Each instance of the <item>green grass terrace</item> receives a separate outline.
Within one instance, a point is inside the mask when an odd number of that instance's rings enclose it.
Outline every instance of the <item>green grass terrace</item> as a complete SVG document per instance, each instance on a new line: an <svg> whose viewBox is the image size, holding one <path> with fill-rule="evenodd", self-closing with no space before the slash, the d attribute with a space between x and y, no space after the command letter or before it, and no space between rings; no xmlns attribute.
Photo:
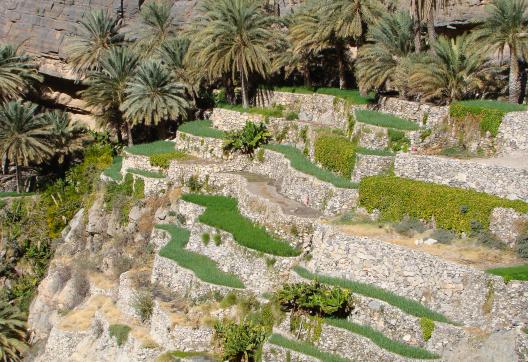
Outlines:
<svg viewBox="0 0 528 362"><path fill-rule="evenodd" d="M355 115L357 121L363 123L381 127L390 128L407 131L413 131L421 129L418 124L412 121L398 117L393 115L375 111L367 110L356 110Z"/></svg>
<svg viewBox="0 0 528 362"><path fill-rule="evenodd" d="M298 256L300 252L285 241L274 237L267 232L263 227L256 225L248 219L242 216L238 208L238 203L236 199L224 196L193 194L186 194L182 196L182 200L206 207L206 211L198 218L200 222L213 227L223 230L232 234L236 242L244 247L268 254L287 257Z"/></svg>
<svg viewBox="0 0 528 362"><path fill-rule="evenodd" d="M190 232L186 229L181 228L174 225L156 225L156 228L166 231L171 237L171 240L160 250L159 255L174 261L180 266L191 271L201 280L205 282L226 287L242 289L244 285L237 276L220 270L215 262L206 256L186 250L185 249L190 237Z"/></svg>
<svg viewBox="0 0 528 362"><path fill-rule="evenodd" d="M337 88L312 88L300 86L298 87L292 86L294 87L278 87L274 88L275 91L282 92L301 94L322 94L334 96L338 98L342 99L352 104L359 105L365 105L375 103L374 93L371 93L366 96L360 94L359 90L355 89L350 90L346 90Z"/></svg>
<svg viewBox="0 0 528 362"><path fill-rule="evenodd" d="M193 136L209 138L223 139L225 136L225 132L217 129L213 128L212 121L208 120L196 120L194 121L186 122L179 126L179 131L193 135Z"/></svg>
<svg viewBox="0 0 528 362"><path fill-rule="evenodd" d="M491 274L503 277L505 281L515 280L524 281L528 281L528 263L523 265L519 265L515 266L498 268L488 269L487 272Z"/></svg>
<svg viewBox="0 0 528 362"><path fill-rule="evenodd" d="M129 153L134 155L145 156L150 156L163 153L169 153L175 151L175 143L170 141L165 141L161 140L163 141L158 141L150 143L140 144L125 148L125 151Z"/></svg>

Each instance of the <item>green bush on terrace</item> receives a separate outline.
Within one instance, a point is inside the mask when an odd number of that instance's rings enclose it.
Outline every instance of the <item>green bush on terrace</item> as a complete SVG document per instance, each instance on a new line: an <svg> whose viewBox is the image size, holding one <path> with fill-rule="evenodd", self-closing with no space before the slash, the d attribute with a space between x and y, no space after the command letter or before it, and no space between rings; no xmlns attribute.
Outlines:
<svg viewBox="0 0 528 362"><path fill-rule="evenodd" d="M182 196L182 200L206 207L206 211L199 217L199 221L207 225L223 230L232 234L236 242L245 247L258 251L273 255L290 257L299 255L301 253L285 241L273 237L262 227L257 226L249 220L241 215L238 209L238 204L236 199L224 196L193 194L187 194Z"/></svg>
<svg viewBox="0 0 528 362"><path fill-rule="evenodd" d="M449 110L450 116L455 119L462 121L466 119L472 120L478 123L482 133L489 131L492 136L497 136L500 125L505 114L509 112L524 111L528 109L526 105L515 104L504 102L489 100L468 100L451 103Z"/></svg>
<svg viewBox="0 0 528 362"><path fill-rule="evenodd" d="M426 317L432 320L447 323L452 323L442 314L435 312L418 302L411 299L399 296L389 291L368 284L345 279L327 276L313 273L302 267L298 266L293 269L297 274L303 278L311 280L316 280L322 283L348 289L355 293L383 301L399 309L408 314L418 317Z"/></svg>
<svg viewBox="0 0 528 362"><path fill-rule="evenodd" d="M172 160L185 160L191 157L185 153L181 151L176 151L174 150L169 152L156 154L150 156L150 163L152 166L159 167L164 169L168 169Z"/></svg>
<svg viewBox="0 0 528 362"><path fill-rule="evenodd" d="M198 137L213 138L221 139L225 138L225 132L218 129L213 128L212 121L208 120L194 120L196 121L186 122L179 126L179 131L193 135Z"/></svg>
<svg viewBox="0 0 528 362"><path fill-rule="evenodd" d="M367 110L356 110L355 112L356 120L359 122L376 126L396 129L410 131L419 130L419 125L412 121L401 118L393 115L375 111Z"/></svg>
<svg viewBox="0 0 528 362"><path fill-rule="evenodd" d="M127 325L119 324L114 324L109 326L109 333L110 337L115 338L118 346L122 346L123 344L127 342L129 334L130 330L131 332L131 328Z"/></svg>
<svg viewBox="0 0 528 362"><path fill-rule="evenodd" d="M294 340L289 339L279 334L272 334L268 341L269 343L291 350L310 356L314 357L318 359L323 362L351 362L351 360L326 352L320 350L312 344L304 341Z"/></svg>
<svg viewBox="0 0 528 362"><path fill-rule="evenodd" d="M356 155L356 144L343 136L329 132L320 132L317 136L314 146L315 154L315 160L324 167L339 174L343 177L350 178L355 165Z"/></svg>
<svg viewBox="0 0 528 362"><path fill-rule="evenodd" d="M452 230L458 232L471 232L471 221L478 221L485 229L489 228L491 210L497 207L511 208L524 213L528 212L528 203L518 200L509 200L479 192L407 179L391 176L372 176L361 180L359 188L359 204L371 212L375 209L381 210L381 221L400 222L406 215L412 218L423 220L430 220L434 217L437 228Z"/></svg>
<svg viewBox="0 0 528 362"><path fill-rule="evenodd" d="M170 141L165 141L161 140L150 143L140 144L125 148L125 151L129 153L134 155L145 156L151 156L156 154L165 153L171 152L175 150L175 143Z"/></svg>
<svg viewBox="0 0 528 362"><path fill-rule="evenodd" d="M283 154L290 162L293 168L303 173L313 176L322 181L330 183L336 187L352 189L357 188L357 184L350 181L350 179L339 176L312 163L301 151L294 147L287 145L272 144L264 146L265 148Z"/></svg>
<svg viewBox="0 0 528 362"><path fill-rule="evenodd" d="M185 249L190 237L190 232L175 225L156 225L156 228L166 231L171 236L171 240L160 250L159 255L172 260L182 267L192 271L200 280L212 284L225 286L233 288L244 288L244 285L237 276L220 270L215 262L206 256Z"/></svg>
<svg viewBox="0 0 528 362"><path fill-rule="evenodd" d="M494 275L501 276L507 281L513 280L528 281L528 264L520 265L516 266L488 269L487 272Z"/></svg>

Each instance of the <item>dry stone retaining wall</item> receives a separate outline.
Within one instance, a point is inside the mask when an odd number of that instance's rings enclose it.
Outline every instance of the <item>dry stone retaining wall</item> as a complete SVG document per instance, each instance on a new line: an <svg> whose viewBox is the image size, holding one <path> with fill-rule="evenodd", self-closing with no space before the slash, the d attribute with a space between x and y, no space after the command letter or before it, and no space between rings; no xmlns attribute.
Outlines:
<svg viewBox="0 0 528 362"><path fill-rule="evenodd" d="M504 154L522 151L526 152L528 158L528 112L513 112L505 115L499 128L499 132L496 140L498 152Z"/></svg>
<svg viewBox="0 0 528 362"><path fill-rule="evenodd" d="M241 129L245 126L246 122L249 121L256 123L264 122L264 116L257 114L246 113L220 108L214 108L212 114L210 118L213 123L213 127L227 132L231 131L235 131Z"/></svg>
<svg viewBox="0 0 528 362"><path fill-rule="evenodd" d="M423 103L404 100L392 97L383 97L379 103L379 111L395 115L402 118L411 120L420 125L425 125L429 127L435 127L442 123L449 115L449 108L446 106L435 106Z"/></svg>
<svg viewBox="0 0 528 362"><path fill-rule="evenodd" d="M528 312L525 307L528 300L528 283L515 281L505 284L501 277L492 276L480 271L445 261L422 252L407 249L401 246L363 237L350 236L338 232L330 225L319 225L315 231L313 243L313 258L308 264L308 268L316 273L368 283L421 302L434 310L442 313L454 321L469 326L479 327L489 331L495 328L512 328L514 324L528 325Z"/></svg>
<svg viewBox="0 0 528 362"><path fill-rule="evenodd" d="M396 157L394 170L396 175L401 177L451 186L474 190L491 194L510 199L519 199L528 202L528 170L482 164L475 161L466 160L450 159L444 157L415 155L411 154L398 154Z"/></svg>
<svg viewBox="0 0 528 362"><path fill-rule="evenodd" d="M518 238L526 227L528 226L528 214L521 214L513 209L505 208L494 208L490 217L490 224L489 228L491 232L501 240L510 246L514 246Z"/></svg>
<svg viewBox="0 0 528 362"><path fill-rule="evenodd" d="M354 170L352 178L352 181L359 182L362 178L370 176L382 174L390 172L394 165L394 156L387 156L367 155L358 153L356 156L356 161Z"/></svg>
<svg viewBox="0 0 528 362"><path fill-rule="evenodd" d="M227 159L231 156L225 153L223 149L224 140L220 139L201 137L178 131L176 142L176 150L182 151L199 158L207 160L214 159Z"/></svg>

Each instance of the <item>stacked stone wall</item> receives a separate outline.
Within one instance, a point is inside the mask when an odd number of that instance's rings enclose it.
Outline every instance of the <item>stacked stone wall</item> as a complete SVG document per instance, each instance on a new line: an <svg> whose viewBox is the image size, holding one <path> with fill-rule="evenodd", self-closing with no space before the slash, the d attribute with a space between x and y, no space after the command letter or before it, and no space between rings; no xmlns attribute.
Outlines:
<svg viewBox="0 0 528 362"><path fill-rule="evenodd" d="M504 154L515 152L522 152L526 153L526 157L528 157L528 112L514 112L506 114L499 128L499 132L496 140L498 152Z"/></svg>

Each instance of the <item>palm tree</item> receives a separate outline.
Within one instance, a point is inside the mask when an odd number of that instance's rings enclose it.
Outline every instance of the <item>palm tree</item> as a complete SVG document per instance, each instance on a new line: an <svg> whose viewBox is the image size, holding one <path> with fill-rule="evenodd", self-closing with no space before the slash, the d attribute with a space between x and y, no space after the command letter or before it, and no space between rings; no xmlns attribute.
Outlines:
<svg viewBox="0 0 528 362"><path fill-rule="evenodd" d="M339 71L340 89L346 88L347 47L353 42L358 45L361 44L366 33L367 26L380 16L382 12L382 8L378 0L325 0L320 2L319 9L322 21L319 29L317 38L324 40L323 43L330 42L336 51Z"/></svg>
<svg viewBox="0 0 528 362"><path fill-rule="evenodd" d="M54 153L58 158L59 163L63 163L66 156L78 150L82 147L80 140L80 136L84 133L85 129L74 122L73 122L68 114L64 112L54 110L56 111L47 112L41 115L50 126L50 130L55 148Z"/></svg>
<svg viewBox="0 0 528 362"><path fill-rule="evenodd" d="M0 107L0 147L1 153L7 157L7 159L14 162L16 173L17 192L20 192L21 183L20 168L21 165L27 166L32 162L41 162L52 153L52 143L50 126L46 120L36 114L37 105L28 103L22 103L18 101L11 101Z"/></svg>
<svg viewBox="0 0 528 362"><path fill-rule="evenodd" d="M381 90L388 82L395 83L397 89L401 92L405 93L408 64L409 58L414 51L413 34L413 21L410 15L406 12L401 11L395 14L389 14L384 17L378 22L370 27L367 36L369 43L359 49L356 67L356 74L361 92L367 93L372 90Z"/></svg>
<svg viewBox="0 0 528 362"><path fill-rule="evenodd" d="M126 98L120 108L128 124L128 129L131 130L132 126L138 124L143 123L147 125L155 125L164 120L173 120L186 115L186 111L190 106L188 102L185 98L185 85L174 83L169 71L165 68L157 61L150 61L139 66L134 77L127 83L126 94ZM132 135L129 131L129 145L133 145Z"/></svg>
<svg viewBox="0 0 528 362"><path fill-rule="evenodd" d="M500 53L501 57L506 47L509 49L510 61L509 88L509 101L512 103L521 103L523 99L523 93L520 66L520 62L523 55L528 49L528 3L524 0L493 0L489 11L489 15L481 27L479 32L480 38L489 44L490 48Z"/></svg>
<svg viewBox="0 0 528 362"><path fill-rule="evenodd" d="M77 34L65 48L65 52L69 62L72 66L74 71L79 78L85 76L87 72L97 70L101 67L101 61L108 49L124 41L124 35L119 33L121 26L120 21L116 18L101 10L89 13L80 23L80 25L77 29Z"/></svg>
<svg viewBox="0 0 528 362"><path fill-rule="evenodd" d="M266 13L261 2L250 0L205 0L199 9L197 17L192 29L195 30L192 43L186 58L187 63L194 61L203 66L209 78L218 78L230 73L233 80L238 76L241 85L243 102L245 108L249 107L248 82L252 76L257 75L265 78L271 73L271 45L280 38L280 31L271 27L278 22L278 19Z"/></svg>
<svg viewBox="0 0 528 362"><path fill-rule="evenodd" d="M478 92L484 85L481 76L487 68L482 50L477 49L473 38L466 34L454 39L441 36L433 45L434 54L424 55L423 59L414 65L409 81L409 88L413 90L425 100L444 100L448 103L454 100L464 99Z"/></svg>
<svg viewBox="0 0 528 362"><path fill-rule="evenodd" d="M163 45L168 40L175 36L176 30L174 23L175 22L174 18L171 14L171 4L165 1L159 2L151 2L142 7L140 14L140 25L137 45L140 49L140 53L146 58L152 55L153 51Z"/></svg>
<svg viewBox="0 0 528 362"><path fill-rule="evenodd" d="M27 55L20 53L18 49L11 45L0 45L0 102L19 97L25 93L34 83L42 81L42 77L38 74L38 68L33 62L33 58Z"/></svg>
<svg viewBox="0 0 528 362"><path fill-rule="evenodd" d="M28 350L28 346L25 340L27 336L25 317L17 308L3 301L0 304L0 360L17 362L22 360L21 356Z"/></svg>
<svg viewBox="0 0 528 362"><path fill-rule="evenodd" d="M100 71L93 71L88 74L85 83L88 87L80 93L81 97L85 100L88 107L93 107L98 110L98 118L108 125L114 128L119 142L121 142L121 128L123 125L123 113L120 108L125 99L125 92L127 83L134 74L138 63L138 57L128 47L113 47L101 60ZM126 123L127 129L127 133L131 138L131 131Z"/></svg>

